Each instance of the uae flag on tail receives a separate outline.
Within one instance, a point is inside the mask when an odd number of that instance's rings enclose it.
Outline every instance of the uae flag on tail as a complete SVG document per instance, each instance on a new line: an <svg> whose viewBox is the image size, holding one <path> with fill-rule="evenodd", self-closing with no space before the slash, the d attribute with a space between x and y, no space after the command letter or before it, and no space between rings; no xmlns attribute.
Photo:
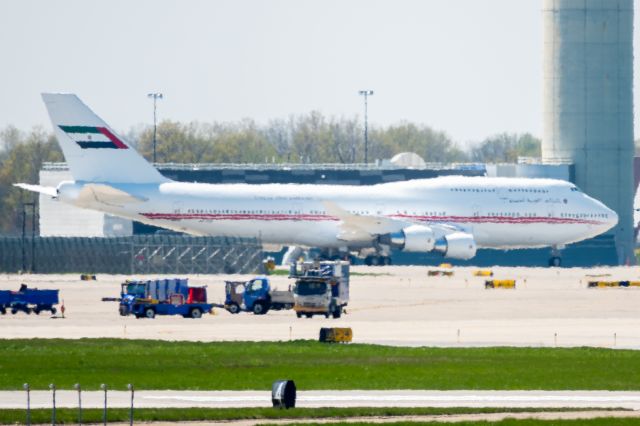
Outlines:
<svg viewBox="0 0 640 426"><path fill-rule="evenodd" d="M128 149L128 146L110 131L105 127L81 126L67 126L59 125L60 129L66 133L71 139L83 149L95 148L116 149Z"/></svg>

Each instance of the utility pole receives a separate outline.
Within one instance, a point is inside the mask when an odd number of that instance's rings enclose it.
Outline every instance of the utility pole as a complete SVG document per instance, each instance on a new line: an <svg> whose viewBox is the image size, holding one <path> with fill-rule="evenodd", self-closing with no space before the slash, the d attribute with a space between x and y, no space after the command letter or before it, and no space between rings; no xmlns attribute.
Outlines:
<svg viewBox="0 0 640 426"><path fill-rule="evenodd" d="M372 96L375 92L372 90L359 90L358 94L364 96L364 135L365 143L364 160L365 164L368 164L368 118L367 114L368 104L368 96Z"/></svg>
<svg viewBox="0 0 640 426"><path fill-rule="evenodd" d="M153 163L156 164L156 145L157 123L157 99L163 99L163 93L148 93L147 97L153 99L153 119L154 123L153 138Z"/></svg>

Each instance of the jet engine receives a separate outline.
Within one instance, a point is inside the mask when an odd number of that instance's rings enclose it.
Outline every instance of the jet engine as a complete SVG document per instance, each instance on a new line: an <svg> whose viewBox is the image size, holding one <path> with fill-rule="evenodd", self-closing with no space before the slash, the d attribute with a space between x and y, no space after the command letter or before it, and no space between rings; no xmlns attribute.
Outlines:
<svg viewBox="0 0 640 426"><path fill-rule="evenodd" d="M433 250L441 253L446 257L466 260L474 257L476 253L477 247L472 234L461 232L456 232L442 237L436 240L434 246Z"/></svg>
<svg viewBox="0 0 640 426"><path fill-rule="evenodd" d="M434 250L435 239L433 231L430 227L419 225L412 225L388 236L389 242L391 246L408 252L426 252Z"/></svg>
<svg viewBox="0 0 640 426"><path fill-rule="evenodd" d="M429 252L434 251L440 253L445 257L460 259L469 259L475 256L477 247L473 235L465 232L455 232L438 238L431 227L420 225L413 225L403 229L399 232L387 235L380 239L381 244L387 244L394 248L409 252Z"/></svg>

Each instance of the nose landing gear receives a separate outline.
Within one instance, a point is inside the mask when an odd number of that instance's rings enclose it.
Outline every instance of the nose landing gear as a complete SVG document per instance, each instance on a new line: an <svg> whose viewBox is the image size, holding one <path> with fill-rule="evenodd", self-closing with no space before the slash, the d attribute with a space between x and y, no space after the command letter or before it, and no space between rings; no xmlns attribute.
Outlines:
<svg viewBox="0 0 640 426"><path fill-rule="evenodd" d="M562 265L561 251L564 247L565 246L559 247L561 246L552 246L551 256L548 263L549 267L561 267Z"/></svg>

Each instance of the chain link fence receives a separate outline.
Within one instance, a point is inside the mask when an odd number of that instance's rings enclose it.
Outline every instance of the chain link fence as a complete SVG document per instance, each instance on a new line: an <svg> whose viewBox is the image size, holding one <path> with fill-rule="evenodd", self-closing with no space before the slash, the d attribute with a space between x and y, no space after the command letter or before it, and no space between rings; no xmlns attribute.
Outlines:
<svg viewBox="0 0 640 426"><path fill-rule="evenodd" d="M53 237L22 238L18 237L0 237L0 272L9 273L16 273L21 271L39 273L97 273L120 274L181 274L192 273L199 274L234 273L245 274L254 273L260 270L263 257L262 246L258 240L217 237L194 237L178 235L138 235L140 236L109 238Z"/></svg>

